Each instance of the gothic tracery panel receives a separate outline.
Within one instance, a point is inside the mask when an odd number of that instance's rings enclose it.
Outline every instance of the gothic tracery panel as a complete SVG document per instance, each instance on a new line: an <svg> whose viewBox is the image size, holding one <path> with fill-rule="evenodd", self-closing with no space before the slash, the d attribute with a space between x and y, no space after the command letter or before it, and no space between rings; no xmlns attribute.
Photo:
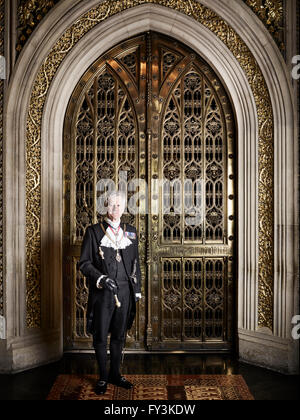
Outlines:
<svg viewBox="0 0 300 420"><path fill-rule="evenodd" d="M169 242L178 241L182 243L193 241L204 243L211 241L223 242L225 225L225 210L224 206L227 192L225 176L226 166L226 138L227 132L224 114L213 87L197 69L192 67L183 76L173 90L168 101L163 119L163 129L162 133L163 145L162 173L164 178L164 191L163 242Z"/></svg>
<svg viewBox="0 0 300 420"><path fill-rule="evenodd" d="M153 114L158 108L160 113L160 137L152 136L152 150L160 150L158 165L153 165L153 178L157 167L158 178L162 179L161 202L162 213L151 227L158 233L153 254L161 257L159 274L160 282L158 288L153 287L154 298L158 292L161 297L161 311L153 299L153 319L158 321L153 323L157 343L151 345L158 349L178 348L178 342L182 343L180 348L199 348L199 342L206 348L212 346L225 348L230 345L232 334L232 275L234 215L233 194L234 169L232 161L233 141L233 116L229 99L220 82L212 70L192 52L185 49L177 42L168 43L163 39L158 39L153 35L153 57L159 56L158 51L163 51L162 57L169 57L170 69L162 73L163 77L153 96L157 95L157 101L153 106ZM173 52L177 46L177 56L181 58L176 61ZM155 76L156 63L153 63L153 72ZM153 267L153 274L158 270Z"/></svg>
<svg viewBox="0 0 300 420"><path fill-rule="evenodd" d="M222 342L227 339L226 318L225 314L226 310L226 289L227 267L226 259L220 258L174 258L170 259L162 259L162 318L161 333L163 341L174 340L179 340L185 342L190 340L203 342L216 341Z"/></svg>

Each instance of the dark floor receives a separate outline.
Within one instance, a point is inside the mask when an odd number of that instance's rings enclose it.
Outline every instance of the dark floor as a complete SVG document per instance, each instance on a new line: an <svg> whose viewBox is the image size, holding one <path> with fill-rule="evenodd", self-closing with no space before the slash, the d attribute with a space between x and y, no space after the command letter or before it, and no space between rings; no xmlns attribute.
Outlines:
<svg viewBox="0 0 300 420"><path fill-rule="evenodd" d="M299 376L288 376L266 370L258 367L254 367L237 361L228 356L213 355L185 354L126 354L122 374L242 374L252 394L256 400L299 400L300 388ZM0 375L0 400L45 400L58 374L91 374L98 373L94 354L65 354L61 361L25 372L14 375Z"/></svg>

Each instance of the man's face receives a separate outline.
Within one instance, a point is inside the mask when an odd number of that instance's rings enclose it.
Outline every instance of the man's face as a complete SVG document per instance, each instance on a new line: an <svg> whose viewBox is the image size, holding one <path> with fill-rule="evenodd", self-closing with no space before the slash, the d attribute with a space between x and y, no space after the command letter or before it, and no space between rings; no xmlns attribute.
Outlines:
<svg viewBox="0 0 300 420"><path fill-rule="evenodd" d="M114 221L118 221L121 217L125 209L124 202L121 197L115 196L116 197L111 197L108 203L107 212L109 218Z"/></svg>

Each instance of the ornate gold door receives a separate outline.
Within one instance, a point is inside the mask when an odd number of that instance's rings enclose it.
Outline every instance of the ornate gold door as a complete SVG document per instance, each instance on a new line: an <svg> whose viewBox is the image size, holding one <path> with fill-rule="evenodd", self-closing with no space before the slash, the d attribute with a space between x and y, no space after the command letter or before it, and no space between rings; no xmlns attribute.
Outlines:
<svg viewBox="0 0 300 420"><path fill-rule="evenodd" d="M65 118L64 143L64 314L65 349L91 347L91 338L86 334L85 321L88 289L86 280L76 268L84 231L89 224L98 222L103 193L114 185L127 190L128 208L122 219L136 226L139 233L141 266L143 281L143 299L139 302L135 324L128 336L127 347L132 349L167 350L227 350L231 348L233 335L234 171L233 165L234 137L234 120L229 98L212 68L187 47L174 40L156 33L147 33L129 40L107 52L83 76L72 95Z"/></svg>

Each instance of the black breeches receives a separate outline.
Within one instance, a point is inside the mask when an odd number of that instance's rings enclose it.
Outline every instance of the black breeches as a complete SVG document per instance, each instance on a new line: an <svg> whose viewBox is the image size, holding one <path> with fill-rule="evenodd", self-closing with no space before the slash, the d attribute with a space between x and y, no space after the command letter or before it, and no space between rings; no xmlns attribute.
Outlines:
<svg viewBox="0 0 300 420"><path fill-rule="evenodd" d="M118 298L121 303L121 307L117 309L112 291L103 290L104 296L102 302L96 302L94 308L94 325L93 344L95 351L97 360L99 367L100 379L106 381L108 377L106 365L107 363L107 340L109 332L111 333L110 340L110 375L117 378L120 374L120 366L122 354L122 350L126 335L127 327L127 320L130 301L130 293L129 284L122 284L118 292Z"/></svg>

